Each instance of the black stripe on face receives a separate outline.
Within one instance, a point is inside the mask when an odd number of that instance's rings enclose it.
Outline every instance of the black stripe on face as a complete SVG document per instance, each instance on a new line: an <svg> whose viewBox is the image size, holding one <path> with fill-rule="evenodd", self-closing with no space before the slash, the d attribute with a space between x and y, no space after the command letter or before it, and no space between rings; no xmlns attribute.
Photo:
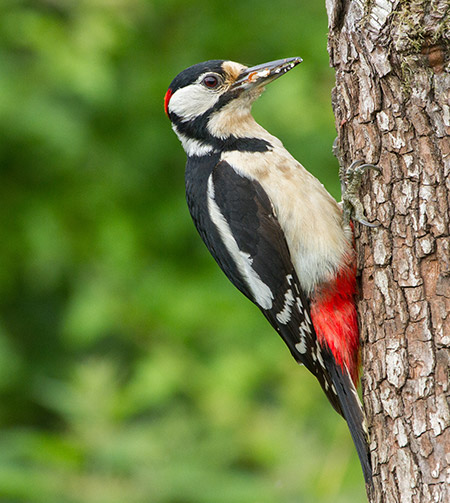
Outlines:
<svg viewBox="0 0 450 503"><path fill-rule="evenodd" d="M192 119L186 120L173 112L169 112L169 118L176 126L178 130L187 136L193 138L200 140L204 140L208 137L211 136L207 128L208 122L212 114L216 112L236 98L241 94L242 90L236 90L234 91L228 91L221 95L213 107L212 107L204 113L199 115Z"/></svg>

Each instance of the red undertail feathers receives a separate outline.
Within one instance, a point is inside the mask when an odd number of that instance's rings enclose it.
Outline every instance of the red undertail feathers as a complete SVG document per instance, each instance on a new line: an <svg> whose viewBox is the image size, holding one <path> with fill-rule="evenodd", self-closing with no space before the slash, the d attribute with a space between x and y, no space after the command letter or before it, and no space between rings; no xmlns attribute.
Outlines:
<svg viewBox="0 0 450 503"><path fill-rule="evenodd" d="M319 340L322 345L326 342L336 361L343 369L348 368L353 382L357 384L359 376L359 333L355 303L356 285L356 267L350 260L339 272L333 281L317 289L312 298L311 305L311 318Z"/></svg>

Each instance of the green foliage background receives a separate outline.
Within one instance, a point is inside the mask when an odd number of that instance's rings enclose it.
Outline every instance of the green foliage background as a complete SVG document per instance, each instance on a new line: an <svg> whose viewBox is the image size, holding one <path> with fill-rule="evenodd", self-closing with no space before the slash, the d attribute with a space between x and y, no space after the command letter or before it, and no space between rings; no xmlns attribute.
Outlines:
<svg viewBox="0 0 450 503"><path fill-rule="evenodd" d="M2 0L0 8L0 303L0 501L6 503L220 503L363 502L363 480L346 425L331 409L313 378L295 364L283 344L256 309L231 286L210 257L193 228L184 202L183 171L185 156L163 112L163 97L172 78L185 67L205 59L222 58L252 64L299 55L305 63L272 85L255 107L254 115L338 196L337 165L330 152L335 130L329 99L333 80L326 51L327 24L324 2L298 1L123 0Z"/></svg>

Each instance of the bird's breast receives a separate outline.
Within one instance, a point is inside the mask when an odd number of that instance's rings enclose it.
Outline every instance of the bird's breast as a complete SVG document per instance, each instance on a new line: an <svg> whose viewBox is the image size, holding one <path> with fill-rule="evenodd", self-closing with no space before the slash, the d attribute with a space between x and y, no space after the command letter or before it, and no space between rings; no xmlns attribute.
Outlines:
<svg viewBox="0 0 450 503"><path fill-rule="evenodd" d="M264 153L228 152L222 153L221 159L226 161L241 174L259 182L271 200L278 220L284 232L294 265L303 288L309 295L317 285L329 281L337 272L348 257L352 250L350 229L345 229L342 222L342 213L340 207L319 181L286 151L279 141L275 139L273 150Z"/></svg>

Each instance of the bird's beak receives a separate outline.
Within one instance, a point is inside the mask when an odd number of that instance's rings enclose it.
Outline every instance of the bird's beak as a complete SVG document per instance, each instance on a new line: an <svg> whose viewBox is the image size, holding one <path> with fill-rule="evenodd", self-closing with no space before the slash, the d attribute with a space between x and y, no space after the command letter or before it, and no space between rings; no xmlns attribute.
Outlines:
<svg viewBox="0 0 450 503"><path fill-rule="evenodd" d="M286 73L297 65L303 61L300 57L294 57L270 62L245 69L239 76L232 86L232 88L251 89L264 86Z"/></svg>

